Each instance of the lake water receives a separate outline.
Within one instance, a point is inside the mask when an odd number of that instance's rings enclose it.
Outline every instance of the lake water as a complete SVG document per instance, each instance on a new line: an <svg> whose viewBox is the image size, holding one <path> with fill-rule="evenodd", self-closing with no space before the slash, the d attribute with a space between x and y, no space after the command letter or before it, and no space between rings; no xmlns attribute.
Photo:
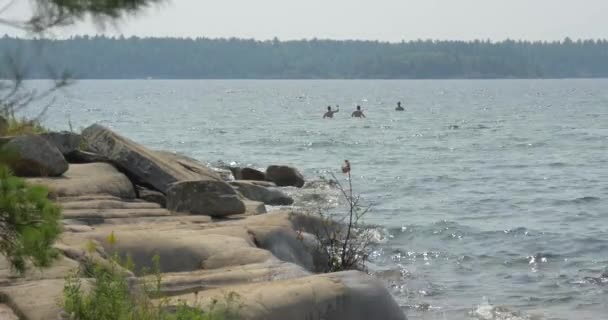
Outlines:
<svg viewBox="0 0 608 320"><path fill-rule="evenodd" d="M385 81L81 81L59 97L45 119L53 128L68 129L68 117L76 128L98 122L152 148L173 150L216 165L223 163L264 167L269 164L295 164L310 179L337 173L344 159L352 161L354 188L366 202L375 204L365 221L380 228L378 243L369 269L382 278L410 319L608 319L608 279L600 276L608 270L608 80ZM338 193L318 183L315 187L294 192L300 205L335 205ZM342 106L333 121L320 119L328 104ZM363 120L349 118L355 104L361 104L368 118ZM396 102L402 101L406 112L394 112Z"/></svg>

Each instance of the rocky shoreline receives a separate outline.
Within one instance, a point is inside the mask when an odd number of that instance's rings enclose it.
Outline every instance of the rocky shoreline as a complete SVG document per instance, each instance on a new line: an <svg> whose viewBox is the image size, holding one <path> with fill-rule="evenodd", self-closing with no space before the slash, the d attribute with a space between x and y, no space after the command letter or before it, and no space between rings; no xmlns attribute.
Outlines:
<svg viewBox="0 0 608 320"><path fill-rule="evenodd" d="M233 293L238 296L239 319L264 320L378 319L393 320L406 319L403 312L380 281L362 272L352 271L324 274L317 273L324 258L314 254L315 235L321 221L318 217L285 209L266 211L266 205L290 205L294 201L280 189L284 186L303 187L305 180L296 168L272 165L264 172L246 168L230 168L230 174L222 175L191 158L167 152L150 150L100 125L92 125L79 134L65 132L0 138L0 146L16 151L20 157L10 165L18 176L26 176L29 183L48 186L51 198L63 208L64 232L55 246L62 254L49 268L28 271L23 277L17 277L11 273L8 262L0 256L0 317L11 312L23 319L61 319L60 301L66 276L85 262L88 254L86 244L96 243L94 257L101 263L108 263L108 252L115 250L120 254L129 254L138 267L149 267L155 255L160 255L161 292L173 301L185 301L194 306ZM111 247L105 240L112 233L117 241ZM136 281L139 275L129 274Z"/></svg>

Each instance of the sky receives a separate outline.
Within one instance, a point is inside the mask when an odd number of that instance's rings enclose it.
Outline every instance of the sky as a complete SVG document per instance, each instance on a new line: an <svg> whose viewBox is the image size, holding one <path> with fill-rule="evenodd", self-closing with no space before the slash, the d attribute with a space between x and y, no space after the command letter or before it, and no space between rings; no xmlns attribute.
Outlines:
<svg viewBox="0 0 608 320"><path fill-rule="evenodd" d="M356 39L389 41L394 42L419 39L458 40L485 39L560 40L566 37L587 39L608 38L608 0L304 0L171 0L166 4L145 10L136 16L123 19L114 26L106 26L103 30L91 23L81 23L68 29L54 31L56 36L63 37L78 34L89 34L190 37L227 37L250 38L264 40L276 37L282 40L305 39ZM20 17L27 13L26 0L18 0L19 3L3 14L12 17ZM0 34L19 35L19 31L0 25Z"/></svg>

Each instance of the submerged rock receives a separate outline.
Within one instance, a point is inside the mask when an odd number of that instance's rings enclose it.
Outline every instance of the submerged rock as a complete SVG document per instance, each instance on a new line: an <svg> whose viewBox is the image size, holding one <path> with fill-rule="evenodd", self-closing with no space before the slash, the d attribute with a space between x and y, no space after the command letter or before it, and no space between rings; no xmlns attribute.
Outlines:
<svg viewBox="0 0 608 320"><path fill-rule="evenodd" d="M292 186L300 188L304 186L305 182L303 175L295 168L287 166L272 165L267 168L266 173L266 180L274 182L278 186Z"/></svg>
<svg viewBox="0 0 608 320"><path fill-rule="evenodd" d="M194 160L187 157L177 155L166 152L159 152L150 150L98 124L89 127L83 131L82 136L86 140L91 151L106 157L130 177L136 184L149 186L166 194L172 183L180 181L200 180L205 181L215 181L223 183L228 187L216 173Z"/></svg>
<svg viewBox="0 0 608 320"><path fill-rule="evenodd" d="M167 209L176 212L193 214L198 215L206 215L214 217L223 217L231 215L246 213L246 206L237 193L231 186L223 182L217 181L202 181L182 181L171 184L167 191Z"/></svg>
<svg viewBox="0 0 608 320"><path fill-rule="evenodd" d="M293 204L294 200L290 197L281 191L276 189L270 189L264 186L259 185L254 182L246 181L235 181L229 183L244 196L251 200L263 202L264 204L271 205L289 205Z"/></svg>
<svg viewBox="0 0 608 320"><path fill-rule="evenodd" d="M32 177L59 176L68 170L68 164L61 152L47 141L39 136L29 135L24 135L13 138L3 146L2 150L6 151L9 155L9 159L6 160L8 164L15 174L19 176Z"/></svg>

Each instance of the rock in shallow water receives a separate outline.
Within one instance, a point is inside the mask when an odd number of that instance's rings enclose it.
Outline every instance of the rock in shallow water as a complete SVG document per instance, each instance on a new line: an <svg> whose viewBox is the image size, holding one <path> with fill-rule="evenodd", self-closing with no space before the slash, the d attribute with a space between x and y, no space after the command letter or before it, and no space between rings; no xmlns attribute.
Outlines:
<svg viewBox="0 0 608 320"><path fill-rule="evenodd" d="M292 186L300 188L304 186L305 181L303 176L296 168L285 166L272 165L267 168L266 173L266 180L274 182L278 186Z"/></svg>
<svg viewBox="0 0 608 320"><path fill-rule="evenodd" d="M203 181L182 181L171 184L167 191L167 209L176 212L213 216L214 217L223 217L231 215L246 213L246 206L235 190L229 185L223 182L217 181Z"/></svg>
<svg viewBox="0 0 608 320"><path fill-rule="evenodd" d="M229 183L244 196L250 200L259 201L264 203L268 205L289 205L293 204L294 200L280 190L272 189L267 188L248 181L235 181Z"/></svg>
<svg viewBox="0 0 608 320"><path fill-rule="evenodd" d="M12 139L1 148L10 154L8 162L10 167L16 175L28 177L42 177L49 176L54 177L59 176L68 170L68 164L61 152L47 141L39 136L29 135L25 135L16 137Z"/></svg>
<svg viewBox="0 0 608 320"><path fill-rule="evenodd" d="M231 167L229 168L233 175L236 181L237 180L243 180L262 181L266 181L266 174L258 170L250 168Z"/></svg>
<svg viewBox="0 0 608 320"><path fill-rule="evenodd" d="M258 170L250 168L242 168L241 171L241 179L244 180L265 181L266 179L265 173L262 172Z"/></svg>

